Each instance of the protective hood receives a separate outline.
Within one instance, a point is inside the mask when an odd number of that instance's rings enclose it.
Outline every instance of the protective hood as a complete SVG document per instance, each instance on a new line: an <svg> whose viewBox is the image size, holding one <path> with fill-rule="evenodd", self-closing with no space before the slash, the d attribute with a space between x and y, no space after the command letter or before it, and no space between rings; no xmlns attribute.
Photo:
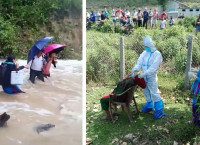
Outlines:
<svg viewBox="0 0 200 145"><path fill-rule="evenodd" d="M148 36L147 36L144 41L144 45L145 47L149 47L151 50L151 52L155 51L156 49L151 38Z"/></svg>

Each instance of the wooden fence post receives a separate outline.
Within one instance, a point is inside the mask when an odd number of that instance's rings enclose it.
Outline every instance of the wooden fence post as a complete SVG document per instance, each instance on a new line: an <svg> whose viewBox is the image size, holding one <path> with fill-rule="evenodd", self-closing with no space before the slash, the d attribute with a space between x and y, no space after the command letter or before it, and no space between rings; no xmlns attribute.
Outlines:
<svg viewBox="0 0 200 145"><path fill-rule="evenodd" d="M120 80L123 80L124 79L125 71L125 62L124 47L124 37L121 36L120 39Z"/></svg>

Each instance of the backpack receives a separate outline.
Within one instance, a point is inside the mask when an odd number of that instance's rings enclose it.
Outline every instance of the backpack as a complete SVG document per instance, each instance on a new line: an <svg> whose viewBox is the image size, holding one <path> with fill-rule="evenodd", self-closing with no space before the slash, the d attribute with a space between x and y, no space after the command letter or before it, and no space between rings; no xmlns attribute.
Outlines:
<svg viewBox="0 0 200 145"><path fill-rule="evenodd" d="M14 63L10 62L3 62L0 66L0 85L2 85L4 77L5 77L5 75L7 68L8 64L10 64L14 65Z"/></svg>
<svg viewBox="0 0 200 145"><path fill-rule="evenodd" d="M151 10L149 13L150 18L151 17L153 16L153 12Z"/></svg>
<svg viewBox="0 0 200 145"><path fill-rule="evenodd" d="M6 63L2 63L0 66L0 85L2 85L4 76L5 76L5 73L7 68L7 64Z"/></svg>
<svg viewBox="0 0 200 145"><path fill-rule="evenodd" d="M144 11L144 19L148 19L148 12L146 11Z"/></svg>

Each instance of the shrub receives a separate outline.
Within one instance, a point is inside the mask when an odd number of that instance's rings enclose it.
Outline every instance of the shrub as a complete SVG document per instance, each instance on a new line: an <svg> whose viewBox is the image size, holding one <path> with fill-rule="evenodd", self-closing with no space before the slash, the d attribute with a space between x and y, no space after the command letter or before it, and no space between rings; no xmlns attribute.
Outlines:
<svg viewBox="0 0 200 145"><path fill-rule="evenodd" d="M115 33L119 33L122 34L123 32L122 28L118 26L116 26L114 30Z"/></svg>
<svg viewBox="0 0 200 145"><path fill-rule="evenodd" d="M106 47L99 47L94 50L89 49L88 51L87 49L87 79L91 79L95 81L99 81L104 82L111 81L118 82L119 80L119 67L116 66L119 66L119 51L115 50L112 48L107 49Z"/></svg>
<svg viewBox="0 0 200 145"><path fill-rule="evenodd" d="M185 35L186 31L184 27L180 26L176 26L176 25L172 27L168 27L170 28L164 30L164 34L163 34L166 38L175 37L181 36Z"/></svg>
<svg viewBox="0 0 200 145"><path fill-rule="evenodd" d="M164 60L162 66L163 71L172 71L177 74L185 72L187 56L187 49L188 33L184 27L177 25L164 30L165 31L155 30L147 30L143 28L139 28L132 34L124 38L125 48L125 60L126 74L131 73L131 70L135 65L140 54L144 51L144 47L143 42L145 37L148 35L153 39L155 47L160 51L162 55ZM87 32L87 49L88 53L87 58L87 72L89 72L87 75L87 80L95 78L95 81L101 81L105 80L115 81L115 82L119 81L120 58L120 54L119 50L120 46L120 34L112 33L103 33L92 31ZM193 59L193 65L196 64L196 65L200 63L200 55L199 44L200 44L199 40L194 40Z"/></svg>
<svg viewBox="0 0 200 145"><path fill-rule="evenodd" d="M193 28L194 30L193 26L189 26L187 29L187 32L193 32Z"/></svg>
<svg viewBox="0 0 200 145"><path fill-rule="evenodd" d="M177 54L175 58L175 66L177 71L180 72L184 72L186 69L187 55L187 49L180 51L180 53L177 53Z"/></svg>
<svg viewBox="0 0 200 145"><path fill-rule="evenodd" d="M193 28L196 24L196 19L198 18L194 17L186 17L183 19L178 21L179 26L180 25L188 28L188 27L193 26Z"/></svg>
<svg viewBox="0 0 200 145"><path fill-rule="evenodd" d="M178 54L181 49L181 45L179 40L178 42L178 39L176 37L172 37L168 39L167 39L164 41L162 41L158 42L157 47L158 45L158 50L160 50L162 54L165 59L163 60L172 59L175 55L176 57L177 52Z"/></svg>
<svg viewBox="0 0 200 145"><path fill-rule="evenodd" d="M94 30L105 33L113 33L114 31L114 27L112 21L107 20L104 22L105 23L101 25L93 24L91 28L93 29L91 30Z"/></svg>
<svg viewBox="0 0 200 145"><path fill-rule="evenodd" d="M198 66L200 63L200 48L199 50L200 46L199 43L200 45L200 41L199 40L195 40L194 42L193 49L192 58L192 62L193 66Z"/></svg>
<svg viewBox="0 0 200 145"><path fill-rule="evenodd" d="M16 27L12 25L9 21L5 21L1 16L0 18L0 41L1 43L0 56L5 58L7 55L8 54L15 54L15 55L19 53L18 50L17 46L15 45L17 40L16 33L15 28L16 30Z"/></svg>

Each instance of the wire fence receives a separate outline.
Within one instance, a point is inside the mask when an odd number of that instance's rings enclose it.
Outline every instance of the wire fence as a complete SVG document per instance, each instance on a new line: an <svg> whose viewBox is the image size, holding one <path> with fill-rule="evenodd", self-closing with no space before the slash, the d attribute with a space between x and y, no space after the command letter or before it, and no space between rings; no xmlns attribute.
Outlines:
<svg viewBox="0 0 200 145"><path fill-rule="evenodd" d="M90 80L105 83L112 82L117 83L120 79L120 34L110 34L94 32L87 32L87 82L92 81ZM164 34L162 35L152 35L152 38L156 47L158 51L160 51L163 57L163 61L159 69L159 73L171 78L177 75L182 76L182 78L185 78L186 70L188 46L188 35L179 39L175 39ZM145 36L145 34L134 33L133 35L129 36L124 36L124 55L125 67L124 65L125 72L124 77L131 73L132 68L135 66L140 55L145 49L143 43ZM200 47L198 39L195 39L193 43L194 49L192 54L191 63L192 67L198 68L199 66L200 53L199 49ZM171 79L167 82L170 84ZM142 31L139 32L142 33Z"/></svg>

